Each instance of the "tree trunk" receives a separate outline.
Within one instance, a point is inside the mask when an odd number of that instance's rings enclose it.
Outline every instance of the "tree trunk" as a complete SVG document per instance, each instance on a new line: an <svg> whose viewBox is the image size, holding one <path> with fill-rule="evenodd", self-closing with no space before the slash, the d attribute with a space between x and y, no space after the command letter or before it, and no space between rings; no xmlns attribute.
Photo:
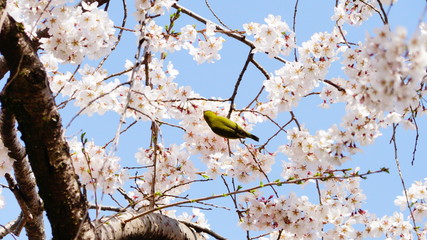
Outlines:
<svg viewBox="0 0 427 240"><path fill-rule="evenodd" d="M88 231L88 222L86 200L80 191L79 185L72 168L68 145L63 136L61 120L48 85L47 77L42 64L32 46L31 41L22 29L22 25L6 14L1 30L0 39L0 51L6 59L10 72L10 76L1 94L1 99L2 106L15 116L18 123L18 128L22 135L29 161L35 177L46 212L52 227L52 234L55 239L74 239L78 232L83 233ZM3 0L0 4L0 16L3 16L6 2ZM81 229L81 225L87 227Z"/></svg>

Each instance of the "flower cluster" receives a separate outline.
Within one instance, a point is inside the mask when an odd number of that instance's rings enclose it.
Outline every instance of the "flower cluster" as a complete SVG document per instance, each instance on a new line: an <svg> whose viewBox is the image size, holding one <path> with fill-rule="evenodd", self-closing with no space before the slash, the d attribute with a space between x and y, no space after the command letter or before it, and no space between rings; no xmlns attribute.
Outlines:
<svg viewBox="0 0 427 240"><path fill-rule="evenodd" d="M413 233L414 226L407 220L405 220L403 214L395 212L392 216L384 216L381 218L372 219L368 224L365 230L365 236L367 237L376 238L381 237L385 235L390 239L403 239L405 240L414 239ZM425 229L418 229L420 239L425 239L426 235Z"/></svg>
<svg viewBox="0 0 427 240"><path fill-rule="evenodd" d="M105 153L105 149L94 144L94 142L88 141L83 144L75 137L68 141L71 151L71 157L73 166L76 173L80 178L80 182L88 189L93 191L100 190L106 194L114 192L119 187L120 187L127 178L126 172L122 169L119 163L120 158L115 156L110 156Z"/></svg>
<svg viewBox="0 0 427 240"><path fill-rule="evenodd" d="M341 124L354 139L364 145L373 143L375 138L381 135L379 127L386 127L393 123L402 123L411 128L414 123L404 118L405 114L415 111L424 112L419 102L425 91L422 86L427 65L426 50L426 34L422 30L415 33L409 41L406 40L406 32L402 27L393 32L389 30L388 25L376 30L376 36L367 38L365 43L354 49L350 48L346 49L343 55L343 70L350 79L335 78L331 80L336 86L328 85L323 89L320 95L325 101L330 103L343 102L347 104L347 112Z"/></svg>
<svg viewBox="0 0 427 240"><path fill-rule="evenodd" d="M262 180L265 176L264 174L268 174L271 170L271 168L274 163L274 154L262 154L252 146L242 148L238 146L234 146L232 154L230 157L228 152L219 152L208 155L204 160L208 168L207 175L214 178L220 174L223 174L237 179L243 183L248 183L258 179Z"/></svg>
<svg viewBox="0 0 427 240"><path fill-rule="evenodd" d="M138 206L143 206L148 205L148 200L144 200L146 196L150 195L152 192L152 186L155 185L155 193L158 198L156 202L168 203L175 196L189 189L191 182L196 179L196 170L193 164L189 159L190 155L188 152L183 150L183 146L171 145L168 149L159 143L156 148L150 147L152 148L146 149L140 148L135 157L140 164L147 167L149 169L137 178L137 191L133 191L132 194L135 200L138 200Z"/></svg>
<svg viewBox="0 0 427 240"><path fill-rule="evenodd" d="M291 239L318 239L323 237L332 236L336 232L337 236L346 233L341 239L350 239L356 237L356 231L351 225L362 222L366 217L367 213L359 208L365 197L359 186L359 180L355 179L348 179L334 182L330 181L325 184L325 189L321 189L322 204L314 204L309 201L308 197L304 196L298 197L293 192L286 196L273 197L275 196L262 197L259 192L249 193L239 196L239 207L244 216L240 223L243 228L247 230L264 230L269 231L283 229L283 234ZM323 232L325 225L333 226L329 231ZM345 232L344 228L351 229L351 231Z"/></svg>
<svg viewBox="0 0 427 240"><path fill-rule="evenodd" d="M36 35L36 31L42 29L47 29L50 36L40 39L43 49L53 55L57 61L76 64L80 64L86 55L92 59L97 59L109 53L116 40L114 27L106 12L97 8L97 2L89 5L82 1L82 6L77 7L64 5L68 1L64 0L46 1L48 0L32 1L18 1L8 0L8 13L12 15L16 20L22 22L30 35Z"/></svg>
<svg viewBox="0 0 427 240"><path fill-rule="evenodd" d="M73 104L85 110L82 113L90 115L97 113L101 115L108 111L114 111L118 112L122 111L121 101L123 101L123 95L127 88L126 88L120 84L119 80L109 81L111 82L104 81L107 75L106 71L102 69L96 69L88 65L86 65L77 72L81 75L81 80L77 80L73 74L69 72L62 74L57 73L49 78L50 83L50 87L53 93L58 94L60 93L64 96L76 99Z"/></svg>
<svg viewBox="0 0 427 240"><path fill-rule="evenodd" d="M66 3L72 1L66 0L40 0L36 1L30 0L7 0L7 12L17 21L25 25L25 30L30 33L29 35L35 36L36 32L39 28L43 28L44 20L49 18L53 15L48 11L52 8L64 5Z"/></svg>
<svg viewBox="0 0 427 240"><path fill-rule="evenodd" d="M319 85L319 81L324 79L331 64L336 60L336 56L342 49L336 49L337 44L342 41L342 36L336 28L330 33L315 33L310 40L303 43L298 49L300 56L299 62L290 62L278 70L276 70L274 75L271 78L264 81L264 85L268 94L269 92L268 99L281 111L288 111L297 105L300 99L311 92L315 88Z"/></svg>
<svg viewBox="0 0 427 240"><path fill-rule="evenodd" d="M337 5L334 9L334 15L330 18L334 21L340 26L346 23L353 25L361 25L365 21L369 19L375 12L379 12L380 7L378 1L374 0L364 0L366 1L358 0L340 0ZM398 0L382 0L380 4L387 5L391 5Z"/></svg>
<svg viewBox="0 0 427 240"><path fill-rule="evenodd" d="M193 222L197 224L198 226L206 228L209 228L210 225L207 223L207 219L205 218L205 214L198 209L197 208L193 208L192 210L192 214L190 215L186 212L185 212L178 216L176 218L183 221L189 222Z"/></svg>
<svg viewBox="0 0 427 240"><path fill-rule="evenodd" d="M340 0L338 4L334 9L334 14L331 19L338 22L336 23L340 26L346 23L354 25L360 25L372 16L375 10L373 7L377 5L377 1L373 0L362 1L358 0L353 1L347 0Z"/></svg>
<svg viewBox="0 0 427 240"><path fill-rule="evenodd" d="M225 40L221 37L216 37L212 36L204 41L198 41L198 46L197 48L192 45L189 45L189 51L190 55L192 55L194 60L198 63L200 64L205 62L212 63L216 60L220 60L220 56L218 52L222 49L222 45Z"/></svg>
<svg viewBox="0 0 427 240"><path fill-rule="evenodd" d="M174 52L182 49L186 49L196 62L200 64L205 62L212 63L216 60L220 59L219 51L222 49L223 43L225 41L223 37L216 37L214 30L216 25L211 22L207 22L205 34L206 38L205 40L197 39L197 30L191 25L187 25L181 28L180 34L167 34L162 26L157 25L153 19L145 19L145 25L140 25L140 29L136 34L142 34L145 40L144 46L147 46L150 51L157 52ZM198 44L197 48L193 44L197 40Z"/></svg>
<svg viewBox="0 0 427 240"><path fill-rule="evenodd" d="M172 117L180 119L187 115L182 112L190 111L193 107L192 103L188 103L188 98L196 98L200 96L193 92L190 87L179 87L178 84L173 81L178 74L178 71L174 69L173 65L169 62L165 68L164 66L165 62L154 57L149 64L147 69L142 65L133 75L133 80L134 82L132 87L127 116L132 118L151 121L165 119ZM127 92L120 95L126 96L129 88L125 87L125 92ZM123 104L125 104L126 99L122 98ZM129 73L129 79L133 74ZM146 79L147 74L148 72L148 79Z"/></svg>
<svg viewBox="0 0 427 240"><path fill-rule="evenodd" d="M412 186L407 189L407 194L408 200L413 212L414 217L418 220L422 220L423 218L427 217L427 202L426 204L427 196L427 177L424 182L420 181L416 181L416 182L412 184ZM404 192L403 195L397 197L394 203L398 206L400 206L401 210L407 209L408 205L405 194Z"/></svg>
<svg viewBox="0 0 427 240"><path fill-rule="evenodd" d="M289 55L289 54L295 46L295 33L291 31L289 27L286 22L281 21L281 17L279 16L268 15L268 17L264 19L267 24L261 24L252 22L247 24L243 25L247 35L254 35L254 40L255 52L266 52L271 57L275 57L279 55Z"/></svg>
<svg viewBox="0 0 427 240"><path fill-rule="evenodd" d="M165 9L168 10L177 1L173 0L136 0L135 3L136 12L135 15L136 19L140 22L142 22L147 19L147 16L164 15L165 13Z"/></svg>
<svg viewBox="0 0 427 240"><path fill-rule="evenodd" d="M97 59L108 54L116 41L114 25L105 11L96 8L97 2L89 6L83 2L81 3L85 8L70 6L57 7L52 10L51 15L46 21L46 27L48 28L50 37L40 39L43 49L49 52L62 61L74 64L80 64L86 55L91 59Z"/></svg>
<svg viewBox="0 0 427 240"><path fill-rule="evenodd" d="M312 177L318 173L321 173L327 170L332 170L346 161L350 159L350 155L354 154L359 150L349 134L339 130L335 125L326 131L322 130L318 131L315 135L311 135L307 129L302 128L301 130L294 128L288 131L288 139L291 143L279 147L280 151L288 157L289 162L284 162L282 175L283 179Z"/></svg>
<svg viewBox="0 0 427 240"><path fill-rule="evenodd" d="M144 39L143 46L154 52L173 52L183 49L187 49L194 60L200 64L206 62L210 63L220 59L219 50L222 50L222 45L225 40L221 37L214 37L216 25L209 21L206 23L205 40L198 39L198 47L193 46L193 44L196 40L197 36L197 31L193 25L187 25L181 28L179 34L166 32L162 26L156 24L155 20L147 16L154 14L162 15L177 1L169 0L158 0L154 1L144 0L136 1L137 14L140 23L136 27L137 31L136 32L140 39ZM179 15L173 15L178 19Z"/></svg>
<svg viewBox="0 0 427 240"><path fill-rule="evenodd" d="M240 224L245 230L262 230L273 231L268 237L259 238L264 240L283 239L356 239L377 238L385 236L389 239L413 239L413 227L409 220L405 220L402 213L395 213L391 216L386 216L379 218L372 214L360 208L366 197L362 192L359 185L360 179L356 178L342 180L325 182L325 189L320 189L321 204L312 204L306 196L298 197L293 193L288 196L281 196L277 197L272 196L266 197L262 197L259 192L248 193L239 197L239 207L243 215ZM417 229L417 233L420 239L424 239L427 232L425 227ZM417 183L418 186L423 185L420 189L424 189L424 196L425 194L426 183ZM415 190L418 194L423 191ZM412 188L417 188L414 184Z"/></svg>
<svg viewBox="0 0 427 240"><path fill-rule="evenodd" d="M363 105L370 109L374 109L378 111L393 111L401 114L407 112L410 108L416 109L419 104L421 86L427 65L426 50L426 46L427 34L417 33L407 43L406 38L406 30L403 28L398 28L395 32L391 32L388 25L376 30L376 36L367 38L364 44L356 49L348 49L344 54L343 64L345 73L350 79L348 85L348 95L353 97L352 102Z"/></svg>
<svg viewBox="0 0 427 240"><path fill-rule="evenodd" d="M244 148L237 147L232 156L231 155L232 167L227 171L227 175L237 178L240 182L244 183L248 183L253 181L257 179L261 180L271 171L272 167L275 162L275 154L260 154L259 150L250 145Z"/></svg>

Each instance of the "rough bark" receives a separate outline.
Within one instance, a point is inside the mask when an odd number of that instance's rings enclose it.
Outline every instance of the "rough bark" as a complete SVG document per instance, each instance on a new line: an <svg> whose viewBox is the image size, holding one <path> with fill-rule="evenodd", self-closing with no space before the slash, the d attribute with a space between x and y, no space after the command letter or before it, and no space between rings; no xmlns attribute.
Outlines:
<svg viewBox="0 0 427 240"><path fill-rule="evenodd" d="M102 222L107 221L96 229L96 239L137 240L155 240L159 239L172 240L204 240L204 236L192 228L176 220L160 214L154 213L148 214L125 224L123 222L137 214L136 212L125 212L110 219L106 218L99 221Z"/></svg>
<svg viewBox="0 0 427 240"><path fill-rule="evenodd" d="M80 226L90 226L82 223L88 223L85 197L81 194L78 182L73 172L68 146L63 136L61 120L48 85L46 73L28 37L23 30L21 24L15 22L13 18L7 15L1 28L0 39L0 51L6 60L10 71L10 76L0 96L2 106L15 116L18 123L18 129L22 135L28 157L36 179L46 212L52 227L52 232L54 239L74 239L78 232L83 233L89 230ZM0 4L0 15L2 15L7 1L3 0Z"/></svg>
<svg viewBox="0 0 427 240"><path fill-rule="evenodd" d="M17 139L15 125L15 117L9 113L6 108L2 108L2 111L0 119L0 131L3 142L5 146L9 151L9 155L14 161L13 165L15 178L18 185L20 194L33 217L32 221L27 221L25 226L27 235L29 240L38 239L45 239L43 215L43 208L41 200L37 192L35 179L30 167L28 159L26 157L25 150Z"/></svg>

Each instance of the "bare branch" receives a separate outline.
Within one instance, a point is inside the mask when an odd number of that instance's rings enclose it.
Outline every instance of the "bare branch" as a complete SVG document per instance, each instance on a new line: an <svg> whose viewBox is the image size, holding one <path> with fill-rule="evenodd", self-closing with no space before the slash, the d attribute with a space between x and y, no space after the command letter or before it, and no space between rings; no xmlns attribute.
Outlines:
<svg viewBox="0 0 427 240"><path fill-rule="evenodd" d="M292 29L295 34L296 34L296 19L298 8L298 6L299 0L296 0L294 8L293 23ZM294 58L295 62L298 62L297 53L297 48L295 48L294 51ZM297 44L296 35L294 39L296 45L296 42Z"/></svg>
<svg viewBox="0 0 427 240"><path fill-rule="evenodd" d="M210 11L219 22L226 28L230 31L234 31L226 25L217 15L213 10L210 5L208 0L205 0L206 5Z"/></svg>
<svg viewBox="0 0 427 240"><path fill-rule="evenodd" d="M394 153L395 162L402 185L408 209L410 213L411 219L413 223L414 231L416 232L417 236L419 236L418 229L412 208L412 204L410 200L409 199L406 185L403 176L400 166L400 163L398 159L398 152L396 136L397 124L393 124L393 134L390 143L393 143Z"/></svg>
<svg viewBox="0 0 427 240"><path fill-rule="evenodd" d="M108 58L113 51L115 50L121 39L127 19L127 7L126 0L122 0L123 8L123 13L124 11L123 17L122 24L120 28L118 29L120 29L119 33L117 37L117 40L111 50L109 54L103 58L103 59L99 64L96 70L94 71L96 71L100 68L101 68L104 63Z"/></svg>
<svg viewBox="0 0 427 240"><path fill-rule="evenodd" d="M253 57L252 49L251 49L248 55L244 65L240 73L235 85L234 90L231 97L230 98L230 108L228 113L227 118L230 118L232 111L234 108L234 104L235 98L237 94L239 87L245 73L250 62Z"/></svg>
<svg viewBox="0 0 427 240"><path fill-rule="evenodd" d="M226 238L225 238L213 231L209 229L196 224L191 222L183 221L178 221L194 229L199 232L203 232L206 233L219 240L226 240Z"/></svg>

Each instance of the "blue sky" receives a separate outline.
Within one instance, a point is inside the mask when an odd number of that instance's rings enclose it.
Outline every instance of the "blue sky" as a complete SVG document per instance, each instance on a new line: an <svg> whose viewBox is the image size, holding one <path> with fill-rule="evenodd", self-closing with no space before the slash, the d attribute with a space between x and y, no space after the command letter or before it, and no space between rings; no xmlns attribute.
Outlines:
<svg viewBox="0 0 427 240"><path fill-rule="evenodd" d="M169 54L167 59L171 61L180 73L175 81L182 86L190 85L195 92L207 97L217 97L228 98L231 94L236 80L246 59L249 47L225 36L226 41L221 52L221 60L213 64L198 65L186 51ZM377 170L382 167L390 167L390 174L383 173L370 176L360 183L367 197L364 209L375 213L379 216L390 215L399 210L393 203L396 196L402 194L402 187L396 171L393 146L389 143L392 133L391 129L386 129L374 144L363 148L363 153L358 154L343 166L351 168L360 167L362 172L369 170ZM263 23L268 14L279 15L292 27L295 1L268 0L264 1L245 0L227 1L210 1L211 7L221 19L232 29L243 30L243 23L252 22ZM397 129L398 154L407 188L416 180L423 180L426 176L427 163L425 117L418 119L420 137L416 154L415 166L410 166L415 139L415 132ZM296 26L297 44L307 41L316 32L332 31L334 24L330 19L335 1L301 1L299 3ZM329 128L333 123L339 123L344 114L344 104L338 104L326 110L318 107L322 100L315 95L303 99L294 111L299 121L314 134L317 130ZM81 131L86 132L87 137L94 140L96 144L101 145L113 138L118 122L118 116L112 113L108 113L102 116L80 117L67 130L67 136L77 135ZM136 166L134 155L138 148L149 146L149 123L139 123L135 128L122 136L117 154L122 158L122 166ZM405 26L411 33L415 28L424 9L425 2L418 0L399 0L391 10L389 17L392 29L398 26ZM233 210L215 209L211 211L204 211L213 230L230 239L242 239L247 235L237 225L237 217ZM110 74L122 71L126 59L132 60L136 49L136 38L133 33L125 32L122 41L105 66ZM238 94L236 104L238 108L245 107L260 87L265 77L251 65L246 73L241 86L242 94ZM347 39L354 42L363 41L366 34L372 33L373 28L382 26L378 16L374 16L361 27L344 26L348 32ZM227 192L220 178L213 182L194 185L193 189L188 192L192 198L207 196ZM5 224L19 214L18 208L7 188L2 193L7 202L6 208L0 210L0 224ZM179 4L218 24L206 6L204 1L194 1L182 0ZM282 195L296 190L299 195L308 195L314 204L317 200L316 190L314 184L303 187L297 186L284 186L278 189ZM162 128L165 144L182 143L182 131L165 126ZM258 53L254 57L271 73L280 67L282 63ZM255 126L252 132L262 139L266 139L276 130L272 124L265 123ZM109 12L117 25L121 24L122 13L120 1L112 1ZM203 29L204 25L183 15L177 23L177 29L186 24L195 24L197 29ZM78 110L71 106L61 112L65 126ZM276 152L277 146L287 143L286 135L282 133L267 149ZM271 179L280 179L281 160L285 160L285 156L279 154ZM129 12L127 28L134 28L134 23L131 14L133 10L133 2L128 2ZM228 198L208 202L218 205L233 208ZM329 73L327 77L345 76L336 65ZM285 112L280 114L278 121L285 122L289 117L289 113ZM205 169L196 156L192 158L199 170ZM191 208L180 208L177 210L191 212ZM258 185L255 181L247 187ZM66 66L71 72L74 67ZM0 183L5 183L4 179L0 179ZM262 191L268 195L268 189ZM27 239L21 235L20 239Z"/></svg>

